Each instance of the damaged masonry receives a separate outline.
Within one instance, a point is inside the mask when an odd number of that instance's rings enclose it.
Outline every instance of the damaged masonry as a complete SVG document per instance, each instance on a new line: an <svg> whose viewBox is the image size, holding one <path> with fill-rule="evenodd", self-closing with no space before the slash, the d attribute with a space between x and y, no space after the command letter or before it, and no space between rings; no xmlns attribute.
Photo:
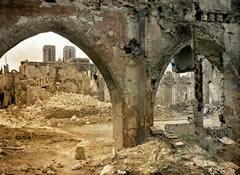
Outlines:
<svg viewBox="0 0 240 175"><path fill-rule="evenodd" d="M240 174L240 23L240 0L234 0L143 0L130 1L125 0L37 0L2 0L0 4L0 54L1 58L0 87L0 174L23 175L41 174L54 175L98 174L105 175L123 174L144 175L158 174L169 175L177 174L232 175ZM64 40L52 39L51 35L66 39ZM30 42L27 49L23 42ZM20 45L26 49L19 51ZM87 56L78 56L84 52ZM25 56L31 52L31 56Z"/></svg>

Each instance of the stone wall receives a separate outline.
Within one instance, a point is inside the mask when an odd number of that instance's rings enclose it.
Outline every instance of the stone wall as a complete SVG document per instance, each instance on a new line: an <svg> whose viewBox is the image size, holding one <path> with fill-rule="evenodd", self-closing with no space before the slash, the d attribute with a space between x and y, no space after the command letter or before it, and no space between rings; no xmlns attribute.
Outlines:
<svg viewBox="0 0 240 175"><path fill-rule="evenodd" d="M239 132L240 124L240 63L239 65L240 59L240 51L239 47L240 43L240 33L239 29L240 25L238 24L226 24L224 25L225 31L224 36L224 40L226 51L223 55L224 63L224 86L225 108L225 118L228 124L233 130L235 137L239 138L240 136Z"/></svg>
<svg viewBox="0 0 240 175"><path fill-rule="evenodd" d="M210 0L212 1L204 0L200 0L200 8L205 11L218 12L226 13L231 12L232 8L232 0Z"/></svg>
<svg viewBox="0 0 240 175"><path fill-rule="evenodd" d="M204 104L220 105L220 104L223 100L224 93L223 80L223 73L220 72L216 65L211 64L206 58L204 58L202 63L203 65L203 82Z"/></svg>

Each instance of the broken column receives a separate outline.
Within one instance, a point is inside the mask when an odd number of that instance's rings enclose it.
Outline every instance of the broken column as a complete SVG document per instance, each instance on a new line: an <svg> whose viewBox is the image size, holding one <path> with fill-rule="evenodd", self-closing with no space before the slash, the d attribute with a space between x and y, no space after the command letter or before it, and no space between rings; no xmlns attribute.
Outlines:
<svg viewBox="0 0 240 175"><path fill-rule="evenodd" d="M196 32L195 26L192 27L193 45L193 54L195 65L194 74L195 72L195 98L196 98L195 102L194 121L196 128L203 128L203 119L201 115L201 113L203 106L203 83L202 62L202 58L198 56L198 39L195 32Z"/></svg>

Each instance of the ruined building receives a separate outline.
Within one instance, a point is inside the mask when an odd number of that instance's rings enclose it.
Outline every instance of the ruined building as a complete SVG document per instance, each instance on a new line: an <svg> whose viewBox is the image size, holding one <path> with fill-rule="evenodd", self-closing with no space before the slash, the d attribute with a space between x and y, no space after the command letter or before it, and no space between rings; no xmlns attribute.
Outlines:
<svg viewBox="0 0 240 175"><path fill-rule="evenodd" d="M76 50L74 46L65 46L63 49L63 61L67 61L71 59L75 59L76 57Z"/></svg>
<svg viewBox="0 0 240 175"><path fill-rule="evenodd" d="M55 62L56 60L56 50L55 46L51 45L45 45L43 48L43 62Z"/></svg>
<svg viewBox="0 0 240 175"><path fill-rule="evenodd" d="M80 58L77 62L36 62L22 61L20 68L20 80L17 84L16 89L16 103L19 105L26 104L28 105L33 104L39 99L44 99L48 97L49 93L54 93L57 91L87 94L94 96L94 95L98 95L99 88L96 80L94 79L93 74L96 74L95 70L94 65L83 59L83 63Z"/></svg>
<svg viewBox="0 0 240 175"><path fill-rule="evenodd" d="M8 65L4 65L4 69L1 69L0 72L0 108L4 108L9 106L10 105L15 103L15 87L17 80L18 82L19 77L19 73L16 71L15 70L9 71Z"/></svg>
<svg viewBox="0 0 240 175"><path fill-rule="evenodd" d="M191 73L187 73L186 75L182 75L172 72L169 71L164 74L162 79L159 85L159 88L157 93L156 104L165 105L170 105L178 103L186 103L191 102L194 98L194 85L192 80L194 79L193 74Z"/></svg>
<svg viewBox="0 0 240 175"><path fill-rule="evenodd" d="M90 57L99 70L107 85L111 98L113 114L113 129L116 148L129 147L143 143L149 134L151 126L153 126L153 111L159 83L167 67L174 57L176 72L194 71L194 96L196 111L193 123L196 127L196 134L201 134L203 121L202 110L204 105L203 90L203 75L202 56L221 71L223 78L223 89L224 117L226 124L226 128L232 131L231 139L239 139L240 117L240 48L240 34L239 17L240 5L238 0L194 0L184 1L174 0L144 1L140 0L132 1L123 0L113 1L98 1L80 0L72 1L27 0L23 1L0 1L0 19L1 23L0 30L0 56L6 52L21 41L42 32L53 31L69 39Z"/></svg>

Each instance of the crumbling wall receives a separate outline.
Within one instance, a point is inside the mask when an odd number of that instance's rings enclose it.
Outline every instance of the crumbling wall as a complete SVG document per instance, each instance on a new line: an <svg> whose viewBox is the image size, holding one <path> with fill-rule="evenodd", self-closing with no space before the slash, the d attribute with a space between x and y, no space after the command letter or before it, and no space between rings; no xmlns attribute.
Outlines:
<svg viewBox="0 0 240 175"><path fill-rule="evenodd" d="M222 12L227 13L231 12L232 8L232 0L210 0L212 1L204 0L199 0L200 7L203 11L218 12Z"/></svg>
<svg viewBox="0 0 240 175"><path fill-rule="evenodd" d="M27 86L26 93L26 103L27 105L31 105L35 104L38 100L44 100L48 99L51 95L51 93L47 92L45 89L38 86L29 86L28 88Z"/></svg>
<svg viewBox="0 0 240 175"><path fill-rule="evenodd" d="M43 77L49 77L49 79L52 79L56 77L55 63L51 63L35 62L31 62L25 61L27 62L22 62L20 68L20 77L23 78L32 79L36 81L40 80Z"/></svg>
<svg viewBox="0 0 240 175"><path fill-rule="evenodd" d="M222 101L224 88L223 85L223 73L222 73L218 70L217 66L212 64L205 58L204 58L202 63L203 65L203 92L204 104L220 105L220 104Z"/></svg>
<svg viewBox="0 0 240 175"><path fill-rule="evenodd" d="M57 83L58 87L56 88L61 91L79 93L87 94L89 93L90 83L90 78L87 71L85 71L86 69L81 70L79 69L77 64L82 64L80 63L71 63L61 62L53 63L31 62L23 62L20 68L21 75L21 79L28 79L32 81L37 85L41 87L51 89L55 89ZM82 65L86 67L89 65Z"/></svg>
<svg viewBox="0 0 240 175"><path fill-rule="evenodd" d="M59 77L58 81L59 83L59 87L57 88L61 91L68 92L80 93L85 94L89 94L90 82L90 77L89 77L87 72L83 71L79 71L76 66L77 65L63 63L61 67L58 72Z"/></svg>
<svg viewBox="0 0 240 175"><path fill-rule="evenodd" d="M240 44L240 35L239 24L225 24L224 26L225 30L224 35L224 40L226 51L223 55L224 63L224 86L225 108L225 118L227 122L231 127L233 130L234 135L238 138L240 137L239 131L240 125L240 71L240 56L239 58L240 52L239 46Z"/></svg>

